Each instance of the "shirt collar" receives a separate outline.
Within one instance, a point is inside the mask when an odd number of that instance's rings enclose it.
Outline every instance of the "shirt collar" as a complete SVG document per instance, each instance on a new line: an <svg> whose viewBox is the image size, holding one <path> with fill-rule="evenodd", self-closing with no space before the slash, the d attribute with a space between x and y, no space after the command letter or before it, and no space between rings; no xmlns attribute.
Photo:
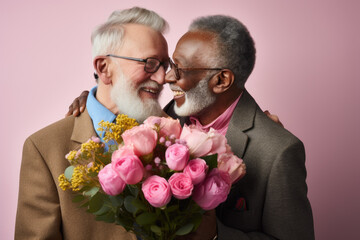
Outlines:
<svg viewBox="0 0 360 240"><path fill-rule="evenodd" d="M200 128L206 131L209 131L211 127L212 128L216 130L220 133L224 135L226 135L227 130L231 119L231 117L236 106L242 95L242 92L239 97L219 116L213 121L207 125L203 126L197 118L193 116L190 116L190 122Z"/></svg>
<svg viewBox="0 0 360 240"><path fill-rule="evenodd" d="M97 85L90 90L89 96L88 94L86 106L89 114L92 120L94 128L98 136L102 141L104 132L96 130L100 127L99 126L98 123L103 120L106 122L107 121L111 123L112 122L116 119L116 115L104 106L97 100L96 97Z"/></svg>

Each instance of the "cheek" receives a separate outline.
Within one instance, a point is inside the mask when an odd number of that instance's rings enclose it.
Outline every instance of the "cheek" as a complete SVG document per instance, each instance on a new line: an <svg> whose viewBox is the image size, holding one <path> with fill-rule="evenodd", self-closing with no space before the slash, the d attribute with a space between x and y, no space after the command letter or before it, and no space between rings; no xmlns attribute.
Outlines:
<svg viewBox="0 0 360 240"><path fill-rule="evenodd" d="M196 83L193 81L189 79L182 79L178 81L175 85L179 86L182 90L186 92L190 90L195 87L196 87Z"/></svg>
<svg viewBox="0 0 360 240"><path fill-rule="evenodd" d="M142 69L137 68L135 69L127 69L126 73L124 70L124 73L126 77L127 80L131 81L134 86L135 84L135 88L136 87L142 83L147 81L149 78L149 74L147 73Z"/></svg>

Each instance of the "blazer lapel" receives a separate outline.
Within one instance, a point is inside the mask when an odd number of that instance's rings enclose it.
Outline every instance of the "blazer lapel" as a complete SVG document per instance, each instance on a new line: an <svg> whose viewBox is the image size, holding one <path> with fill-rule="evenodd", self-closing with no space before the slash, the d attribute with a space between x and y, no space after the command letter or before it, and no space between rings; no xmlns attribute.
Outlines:
<svg viewBox="0 0 360 240"><path fill-rule="evenodd" d="M245 132L253 127L256 110L257 106L255 102L248 92L245 89L234 111L230 121L226 136L229 144L231 146L232 150L238 157L243 158L247 145L248 141L248 137Z"/></svg>
<svg viewBox="0 0 360 240"><path fill-rule="evenodd" d="M75 118L74 127L71 138L72 142L72 147L70 148L75 148L86 141L93 136L97 136L95 131L94 130L93 124L86 108L85 110L80 116Z"/></svg>

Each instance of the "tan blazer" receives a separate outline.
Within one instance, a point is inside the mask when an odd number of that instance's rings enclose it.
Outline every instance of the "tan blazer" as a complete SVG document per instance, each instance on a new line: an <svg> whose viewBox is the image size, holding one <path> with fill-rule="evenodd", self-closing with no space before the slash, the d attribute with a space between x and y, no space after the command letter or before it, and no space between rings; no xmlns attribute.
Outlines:
<svg viewBox="0 0 360 240"><path fill-rule="evenodd" d="M58 176L70 165L64 156L70 151L79 148L80 144L87 141L92 136L96 136L89 114L85 111L79 118L68 117L57 122L33 134L25 141L21 166L19 196L15 232L15 239L52 239L50 240L61 239L79 240L86 239L99 239L136 240L135 236L126 232L122 227L118 225L95 221L94 216L83 209L78 208L77 204L72 202L71 191L64 191L58 187Z"/></svg>

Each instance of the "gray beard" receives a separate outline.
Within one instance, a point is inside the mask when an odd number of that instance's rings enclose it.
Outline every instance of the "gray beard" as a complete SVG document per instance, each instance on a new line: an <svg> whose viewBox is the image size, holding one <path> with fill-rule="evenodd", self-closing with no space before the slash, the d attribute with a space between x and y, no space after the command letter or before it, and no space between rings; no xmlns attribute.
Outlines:
<svg viewBox="0 0 360 240"><path fill-rule="evenodd" d="M125 114L141 123L150 116L161 116L163 112L159 103L157 99L141 99L138 94L140 88L147 86L152 86L155 88L159 87L157 83L150 80L141 84L136 90L132 85L133 85L131 80L126 78L124 74L120 73L119 77L111 90L111 97L112 101L116 104L118 109L121 114Z"/></svg>
<svg viewBox="0 0 360 240"><path fill-rule="evenodd" d="M189 90L189 91L185 92L185 101L179 108L175 103L174 107L175 113L179 116L192 116L197 114L204 109L208 107L215 102L216 98L214 94L212 94L208 87L208 82L210 78L206 77L200 81L199 82L196 87ZM173 86L172 89L176 89L176 86Z"/></svg>

